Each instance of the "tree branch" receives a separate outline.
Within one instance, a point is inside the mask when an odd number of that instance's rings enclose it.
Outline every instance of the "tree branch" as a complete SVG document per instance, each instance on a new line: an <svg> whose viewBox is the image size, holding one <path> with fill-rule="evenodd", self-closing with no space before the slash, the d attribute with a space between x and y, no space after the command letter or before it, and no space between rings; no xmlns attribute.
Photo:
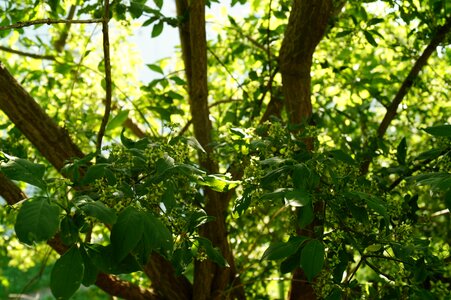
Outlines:
<svg viewBox="0 0 451 300"><path fill-rule="evenodd" d="M411 88L419 73L426 64L428 59L436 49L439 44L444 40L451 29L451 17L448 17L445 24L439 28L437 30L434 36L431 40L429 44L415 63L391 103L388 107L385 115L377 131L377 137L382 138L386 132L390 124L396 116L398 107ZM368 173L369 165L371 164L372 158L368 156L363 162L360 168L362 174Z"/></svg>
<svg viewBox="0 0 451 300"><path fill-rule="evenodd" d="M109 0L104 0L104 16L102 24L103 38L104 65L105 67L105 87L106 91L105 106L105 110L97 137L96 149L99 153L101 151L102 141L103 137L105 133L105 129L108 122L111 110L112 94L111 66L110 57L109 33L108 29L109 15Z"/></svg>
<svg viewBox="0 0 451 300"><path fill-rule="evenodd" d="M55 24L62 24L60 23L69 24L86 24L97 23L101 23L105 20L102 18L93 19L81 20L59 19L52 19L48 18L50 19L45 19L26 21L18 22L14 24L5 26L0 26L0 31L13 29L17 29L31 26L35 25L48 24L46 25Z"/></svg>
<svg viewBox="0 0 451 300"><path fill-rule="evenodd" d="M50 60L54 61L56 60L55 56L51 55L41 55L33 53L26 52L2 46L0 46L0 50L11 53L36 59Z"/></svg>

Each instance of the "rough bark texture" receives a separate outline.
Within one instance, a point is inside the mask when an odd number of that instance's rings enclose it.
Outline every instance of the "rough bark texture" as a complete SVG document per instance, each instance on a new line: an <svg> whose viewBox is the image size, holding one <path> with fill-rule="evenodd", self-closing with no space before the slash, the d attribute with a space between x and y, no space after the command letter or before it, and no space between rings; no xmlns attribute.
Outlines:
<svg viewBox="0 0 451 300"><path fill-rule="evenodd" d="M280 69L282 76L283 91L285 98L285 103L290 122L293 124L298 124L306 121L312 114L312 110L310 85L311 81L310 72L314 50L322 38L326 30L328 22L333 12L333 5L331 0L322 0L318 1L312 0L295 0L293 4L284 38L280 52Z"/></svg>
<svg viewBox="0 0 451 300"><path fill-rule="evenodd" d="M26 196L19 187L16 186L12 181L7 178L0 172L0 196L2 196L9 205L13 205L26 198Z"/></svg>
<svg viewBox="0 0 451 300"><path fill-rule="evenodd" d="M218 173L218 166L211 158L211 135L212 125L209 117L207 71L207 50L205 26L205 1L192 1L188 4L187 0L176 0L178 15L189 18L179 26L182 50L188 84L190 109L195 137L206 151L207 155L200 155L200 165L210 173ZM214 299L221 299L229 297L244 299L244 292L241 287L235 289L233 295L225 295L224 291L233 284L239 284L239 279L236 278L234 260L228 241L225 221L230 197L226 194L220 194L207 188L205 209L208 215L214 216L215 220L204 225L200 230L200 234L212 241L213 245L218 247L230 265L228 268L222 268L209 260L195 262L195 270L193 294L193 299L199 300Z"/></svg>
<svg viewBox="0 0 451 300"><path fill-rule="evenodd" d="M82 157L83 153L72 141L65 130L59 127L43 110L36 102L11 75L0 63L0 108L16 126L38 150L58 171L64 166L66 160L76 157Z"/></svg>
<svg viewBox="0 0 451 300"><path fill-rule="evenodd" d="M192 299L192 292L193 288L191 283L183 276L177 276L171 263L158 254L152 254L149 262L144 267L144 271L152 281L152 286L159 288L155 292L162 296L164 299L179 300L185 300Z"/></svg>
<svg viewBox="0 0 451 300"><path fill-rule="evenodd" d="M326 31L329 20L336 11L333 4L332 0L294 0L288 24L280 52L279 60L282 79L282 89L285 99L285 107L291 124L298 124L307 123L312 114L311 91L311 78L310 73L313 54L318 44ZM314 291L310 282L308 282L302 270L298 268L293 273L289 295L289 299L316 299ZM323 204L319 202L314 207L315 215L315 219L306 229L298 230L298 234L314 238L314 228L321 225L321 219L319 218L323 213ZM313 144L311 140L305 140L309 150L313 150Z"/></svg>

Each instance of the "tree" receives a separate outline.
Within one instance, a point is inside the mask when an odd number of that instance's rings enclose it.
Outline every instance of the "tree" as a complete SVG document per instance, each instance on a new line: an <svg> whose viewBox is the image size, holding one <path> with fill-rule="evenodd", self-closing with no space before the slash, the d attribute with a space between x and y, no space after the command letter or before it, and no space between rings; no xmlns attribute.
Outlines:
<svg viewBox="0 0 451 300"><path fill-rule="evenodd" d="M163 1L27 1L5 4L1 9L5 17L0 26L5 57L0 68L1 149L0 194L6 202L2 212L2 263L13 257L13 240L30 245L37 251L46 242L59 256L51 257L50 287L55 298L71 298L81 285L96 285L108 294L127 299L223 299L286 298L290 299L391 298L446 298L450 286L449 217L451 202L449 85L445 70L451 61L450 46L451 17L447 1L435 0L424 6L413 0L399 1L232 1L231 6L241 5L250 12L243 20L229 13L226 22L214 22L216 37L207 40L206 8L219 1L175 0L177 15L171 18L162 13ZM136 59L126 39L136 18L146 27L152 25L151 36L158 37L166 26L179 27L181 59L170 67L164 60L147 66L163 77L144 83L136 81ZM170 69L183 64L183 73Z"/></svg>

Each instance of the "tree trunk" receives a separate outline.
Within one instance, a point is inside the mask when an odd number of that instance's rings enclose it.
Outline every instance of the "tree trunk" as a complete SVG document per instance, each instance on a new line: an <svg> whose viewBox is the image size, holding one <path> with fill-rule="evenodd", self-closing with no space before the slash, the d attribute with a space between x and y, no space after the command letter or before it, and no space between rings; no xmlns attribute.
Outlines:
<svg viewBox="0 0 451 300"><path fill-rule="evenodd" d="M310 74L313 54L318 44L321 40L326 30L328 22L335 10L333 5L332 0L294 0L283 42L280 52L279 60L282 79L282 89L285 99L285 107L291 124L307 124L308 121L312 114L311 89L311 78ZM316 299L315 293L312 286L301 269L297 268L293 273L289 295L289 299ZM307 228L298 230L298 234L314 238L314 228L319 225L320 227L322 221L318 218L323 212L323 203L315 203L314 207L315 215L315 220ZM306 142L308 150L313 151L313 140L307 138Z"/></svg>
<svg viewBox="0 0 451 300"><path fill-rule="evenodd" d="M207 58L207 50L205 26L205 1L192 1L188 4L187 0L176 0L178 16L185 18L179 28L182 51L188 85L190 109L195 137L206 151L206 155L199 153L200 165L210 173L218 173L218 167L211 157L212 151L211 146L212 138L211 133L212 127L208 105ZM193 294L193 299L199 300L216 299L222 299L230 296L224 295L224 290L233 283L239 282L235 277L235 270L234 259L227 239L226 218L229 200L228 194L222 194L206 188L206 200L205 209L208 215L214 216L215 220L203 225L199 233L213 242L214 247L218 247L230 265L230 268L221 268L210 260L195 261L195 270ZM245 298L243 288L236 288L232 296L241 299Z"/></svg>

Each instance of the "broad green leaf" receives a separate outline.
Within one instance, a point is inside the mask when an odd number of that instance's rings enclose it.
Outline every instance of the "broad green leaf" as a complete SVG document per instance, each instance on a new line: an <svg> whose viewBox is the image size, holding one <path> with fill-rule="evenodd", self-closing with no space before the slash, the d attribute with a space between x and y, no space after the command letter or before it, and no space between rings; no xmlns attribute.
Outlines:
<svg viewBox="0 0 451 300"><path fill-rule="evenodd" d="M61 239L64 244L69 246L74 244L74 243L78 241L79 236L78 233L78 229L74 222L70 216L66 216L62 219L60 227L60 235Z"/></svg>
<svg viewBox="0 0 451 300"><path fill-rule="evenodd" d="M130 5L129 10L130 15L135 19L139 18L142 14L143 14L146 0L132 0L134 1L130 1Z"/></svg>
<svg viewBox="0 0 451 300"><path fill-rule="evenodd" d="M109 131L121 126L127 119L129 114L129 110L122 110L124 111L120 111L114 118L109 121L107 127L106 126L106 131Z"/></svg>
<svg viewBox="0 0 451 300"><path fill-rule="evenodd" d="M102 246L104 245L94 244L90 245L85 243L86 252L94 265L97 269L103 272L111 274L126 274L137 271L142 269L136 260L132 255L128 254L125 258L120 261L119 262L115 254L115 250L112 245Z"/></svg>
<svg viewBox="0 0 451 300"><path fill-rule="evenodd" d="M215 191L222 192L226 191L237 186L240 182L241 181L237 181L229 180L225 178L221 177L221 175L207 175L202 180L198 182L200 185L207 186L210 188Z"/></svg>
<svg viewBox="0 0 451 300"><path fill-rule="evenodd" d="M451 125L438 125L440 126L435 126L426 128L423 130L430 134L434 136L441 137L451 137Z"/></svg>
<svg viewBox="0 0 451 300"><path fill-rule="evenodd" d="M304 189L295 189L297 190L290 191L285 194L285 201L286 205L292 206L295 207L301 207L307 205L311 203L311 197L309 193Z"/></svg>
<svg viewBox="0 0 451 300"><path fill-rule="evenodd" d="M297 210L298 216L297 220L300 228L303 228L308 225L313 221L314 217L313 206L310 204L298 208Z"/></svg>
<svg viewBox="0 0 451 300"><path fill-rule="evenodd" d="M448 190L448 189L451 185L451 173L441 172L434 172L432 173L428 173L422 174L415 176L410 177L407 179L409 182L414 181L416 181L418 185L428 185L437 190Z"/></svg>
<svg viewBox="0 0 451 300"><path fill-rule="evenodd" d="M166 188L161 198L161 200L163 203L165 207L167 212L169 213L171 212L173 208L177 206L177 203L175 197L175 189L174 184L170 181L169 180L166 184Z"/></svg>
<svg viewBox="0 0 451 300"><path fill-rule="evenodd" d="M73 246L64 254L56 261L51 273L50 283L50 287L52 292L56 299L68 299L77 291L81 284L83 277L84 269L83 260L79 250L77 246Z"/></svg>
<svg viewBox="0 0 451 300"><path fill-rule="evenodd" d="M43 179L43 177L45 170L45 165L33 163L25 159L8 156L6 157L9 158L9 161L0 163L0 172L4 173L9 179L18 181L22 181L40 188L45 190L46 184Z"/></svg>
<svg viewBox="0 0 451 300"><path fill-rule="evenodd" d="M146 257L154 250L158 250L162 255L168 256L172 250L173 241L172 240L172 235L168 228L163 224L160 220L150 213L142 213L143 227L142 241L144 246L144 253Z"/></svg>
<svg viewBox="0 0 451 300"><path fill-rule="evenodd" d="M444 198L446 207L447 207L450 212L451 210L451 189L449 189L445 194Z"/></svg>
<svg viewBox="0 0 451 300"><path fill-rule="evenodd" d="M406 163L407 146L406 142L406 138L404 137L399 144L397 148L397 155L396 153L397 160L400 165L405 165Z"/></svg>
<svg viewBox="0 0 451 300"><path fill-rule="evenodd" d="M17 216L15 227L16 234L20 241L27 244L31 244L34 242L44 241L49 239L55 235L59 226L59 216L60 210L58 206L51 204L47 198L42 197L38 197L27 200L21 207Z"/></svg>
<svg viewBox="0 0 451 300"><path fill-rule="evenodd" d="M161 67L155 64L146 64L147 67L153 71L154 71L163 75L164 75L164 73Z"/></svg>
<svg viewBox="0 0 451 300"><path fill-rule="evenodd" d="M293 271L300 266L300 250L298 250L298 251L291 255L281 262L280 266L280 270L281 274L285 274Z"/></svg>
<svg viewBox="0 0 451 300"><path fill-rule="evenodd" d="M81 185L86 185L94 183L96 179L106 178L109 184L114 185L116 182L116 178L113 172L109 169L110 165L106 163L99 163L89 167L85 175L80 182Z"/></svg>
<svg viewBox="0 0 451 300"><path fill-rule="evenodd" d="M116 222L113 226L111 232L111 241L116 259L120 261L126 257L136 246L142 238L144 225L143 224L143 214L134 207L129 206L122 211L119 215Z"/></svg>
<svg viewBox="0 0 451 300"><path fill-rule="evenodd" d="M323 244L315 239L308 242L303 248L301 252L301 259L300 261L301 267L304 271L306 275L308 280L310 281L320 272L322 268L324 263L324 259L325 251Z"/></svg>
<svg viewBox="0 0 451 300"><path fill-rule="evenodd" d="M299 189L303 189L307 188L308 184L307 178L308 179L311 175L311 173L308 167L303 164L298 164L294 166L292 174L292 178L294 186Z"/></svg>
<svg viewBox="0 0 451 300"><path fill-rule="evenodd" d="M214 217L208 216L206 212L202 209L200 208L195 211L190 213L188 216L187 229L189 233L193 233L195 229L204 224L210 221L214 220Z"/></svg>
<svg viewBox="0 0 451 300"><path fill-rule="evenodd" d="M207 257L217 264L222 267L229 267L228 263L221 253L217 247L213 247L213 246L210 240L206 239L207 238L198 237L197 240L198 240L200 245L204 248L205 252L207 255Z"/></svg>
<svg viewBox="0 0 451 300"><path fill-rule="evenodd" d="M90 257L88 255L85 247L85 243L79 248L83 261L84 269L82 283L84 286L88 286L92 285L96 282L98 273L99 273L99 270L92 261Z"/></svg>
<svg viewBox="0 0 451 300"><path fill-rule="evenodd" d="M286 242L277 242L270 245L265 251L261 259L262 260L276 260L286 258L294 254L299 248L308 238L299 236L292 237Z"/></svg>
<svg viewBox="0 0 451 300"><path fill-rule="evenodd" d="M334 158L350 165L356 164L353 158L348 154L342 150L338 150L331 150L330 152Z"/></svg>
<svg viewBox="0 0 451 300"><path fill-rule="evenodd" d="M80 206L80 208L86 215L94 217L103 223L108 224L114 224L116 221L117 217L115 212L114 209L107 207L106 205L99 201L94 201L96 202L90 202Z"/></svg>
<svg viewBox="0 0 451 300"><path fill-rule="evenodd" d="M160 22L154 25L152 30L151 37L153 38L158 36L162 33L164 26L164 25L163 21L160 21Z"/></svg>
<svg viewBox="0 0 451 300"><path fill-rule="evenodd" d="M163 0L154 0L155 5L160 9L162 8L163 4Z"/></svg>

